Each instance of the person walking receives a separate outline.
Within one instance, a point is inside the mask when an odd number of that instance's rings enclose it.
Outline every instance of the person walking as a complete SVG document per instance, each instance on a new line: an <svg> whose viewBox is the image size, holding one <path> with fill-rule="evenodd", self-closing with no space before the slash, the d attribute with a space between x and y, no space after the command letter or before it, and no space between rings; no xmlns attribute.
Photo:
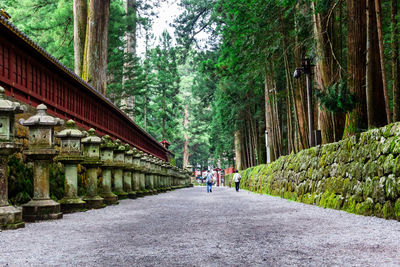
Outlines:
<svg viewBox="0 0 400 267"><path fill-rule="evenodd" d="M207 190L208 194L209 192L212 193L213 176L213 174L209 171L211 170L207 170L206 181L207 186Z"/></svg>
<svg viewBox="0 0 400 267"><path fill-rule="evenodd" d="M239 170L235 170L235 175L234 173L233 179L235 183L237 193L238 191L239 193L239 189L241 176L238 171Z"/></svg>

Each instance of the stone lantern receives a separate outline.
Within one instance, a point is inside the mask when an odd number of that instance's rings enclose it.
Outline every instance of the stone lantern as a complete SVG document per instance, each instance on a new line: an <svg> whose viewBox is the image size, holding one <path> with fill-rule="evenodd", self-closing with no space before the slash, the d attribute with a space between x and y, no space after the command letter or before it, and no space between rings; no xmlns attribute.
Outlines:
<svg viewBox="0 0 400 267"><path fill-rule="evenodd" d="M98 195L97 185L98 179L97 170L103 163L100 158L100 148L101 138L95 135L96 131L92 128L88 130L88 135L80 141L83 145L83 152L84 160L82 164L86 169L86 176L87 182L86 195L83 199L86 203L86 208L93 209L102 208L106 205L103 204L103 198Z"/></svg>
<svg viewBox="0 0 400 267"><path fill-rule="evenodd" d="M143 152L142 151L138 151L137 154L137 162L138 166L137 170L139 179L139 181L138 185L139 191L137 192L138 196L142 197L149 193L148 192L146 188L146 167L145 156Z"/></svg>
<svg viewBox="0 0 400 267"><path fill-rule="evenodd" d="M168 165L164 162L163 161L161 166L162 172L162 186L164 191L167 191L168 189Z"/></svg>
<svg viewBox="0 0 400 267"><path fill-rule="evenodd" d="M172 165L169 163L167 163L166 166L166 178L167 186L167 190L172 190L172 176L171 178L172 172Z"/></svg>
<svg viewBox="0 0 400 267"><path fill-rule="evenodd" d="M28 160L33 161L34 175L34 195L32 200L22 206L23 208L23 217L24 221L33 222L37 220L62 219L62 214L60 211L60 204L50 199L49 180L49 166L53 158L59 153L53 148L54 142L54 127L65 123L61 119L50 116L46 113L47 107L43 104L37 105L37 113L26 120L22 119L18 122L22 125L29 127L29 149L24 152L28 159Z"/></svg>
<svg viewBox="0 0 400 267"><path fill-rule="evenodd" d="M101 151L101 160L104 162L102 166L102 192L101 196L104 198L104 203L108 205L118 204L118 196L112 193L112 170L114 167L114 161L113 163L114 155L114 151L115 145L112 139L108 135L102 136L102 141L100 149Z"/></svg>
<svg viewBox="0 0 400 267"><path fill-rule="evenodd" d="M14 102L4 99L5 89L0 86L0 229L15 229L24 227L24 223L22 220L22 211L8 204L8 167L7 162L8 156L18 151L21 147L21 145L14 143L14 114L23 112L26 108L25 106L21 106L18 102Z"/></svg>
<svg viewBox="0 0 400 267"><path fill-rule="evenodd" d="M84 133L77 129L75 122L72 120L68 120L66 123L66 128L58 133L56 133L56 137L60 138L60 154L56 158L56 160L64 164L65 172L65 181L64 198L60 202L62 211L65 213L81 210L85 207L85 202L78 197L78 164L84 160L81 154L81 138L84 137Z"/></svg>
<svg viewBox="0 0 400 267"><path fill-rule="evenodd" d="M146 195L154 193L153 192L151 186L151 172L150 163L150 159L147 154L144 154L142 158L141 159L144 169L145 193Z"/></svg>
<svg viewBox="0 0 400 267"><path fill-rule="evenodd" d="M161 192L165 192L164 191L162 183L162 171L161 167L162 161L160 159L156 158L155 157L155 161L157 173L157 190Z"/></svg>
<svg viewBox="0 0 400 267"><path fill-rule="evenodd" d="M154 170L154 161L151 155L148 155L147 158L147 162L149 177L149 192L152 194L157 194L157 192L154 186L154 175L155 177Z"/></svg>
<svg viewBox="0 0 400 267"><path fill-rule="evenodd" d="M125 167L125 152L126 148L122 145L120 140L118 138L115 142L114 155L114 194L116 194L117 195L119 199L125 199L128 197L128 193L123 190L123 170Z"/></svg>
<svg viewBox="0 0 400 267"><path fill-rule="evenodd" d="M132 190L136 193L136 197L141 197L142 195L140 191L140 174L141 170L140 161L140 156L141 156L139 152L136 148L132 148Z"/></svg>
<svg viewBox="0 0 400 267"><path fill-rule="evenodd" d="M132 171L134 170L133 161L133 155L134 151L130 149L130 147L127 143L125 146L126 150L125 151L125 165L123 175L123 186L124 190L128 193L128 197L131 199L135 199L136 197L136 192L132 190Z"/></svg>
<svg viewBox="0 0 400 267"><path fill-rule="evenodd" d="M157 194L158 193L157 188L157 175L156 164L155 160L153 156L150 156L150 168L151 178L150 182L152 190L153 190L153 194Z"/></svg>

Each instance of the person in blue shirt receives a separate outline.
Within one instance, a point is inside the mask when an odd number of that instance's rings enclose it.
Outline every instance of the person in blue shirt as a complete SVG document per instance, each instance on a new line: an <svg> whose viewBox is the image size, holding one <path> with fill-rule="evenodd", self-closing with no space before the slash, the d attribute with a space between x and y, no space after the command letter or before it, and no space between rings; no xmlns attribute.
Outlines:
<svg viewBox="0 0 400 267"><path fill-rule="evenodd" d="M207 190L208 193L212 193L213 176L213 175L210 171L209 169L207 172L206 178Z"/></svg>

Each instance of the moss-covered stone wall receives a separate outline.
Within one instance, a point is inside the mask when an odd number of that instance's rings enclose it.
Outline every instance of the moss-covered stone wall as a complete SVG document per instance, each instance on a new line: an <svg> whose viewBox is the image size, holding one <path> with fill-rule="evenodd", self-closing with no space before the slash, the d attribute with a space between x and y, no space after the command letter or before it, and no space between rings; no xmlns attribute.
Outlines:
<svg viewBox="0 0 400 267"><path fill-rule="evenodd" d="M247 169L242 172L241 188L250 190L255 192L268 194L323 207L344 210L348 212L364 215L400 220L400 123L395 123L382 128L374 129L338 142L324 145L301 151L299 153L281 157L276 161L268 165L261 165Z"/></svg>

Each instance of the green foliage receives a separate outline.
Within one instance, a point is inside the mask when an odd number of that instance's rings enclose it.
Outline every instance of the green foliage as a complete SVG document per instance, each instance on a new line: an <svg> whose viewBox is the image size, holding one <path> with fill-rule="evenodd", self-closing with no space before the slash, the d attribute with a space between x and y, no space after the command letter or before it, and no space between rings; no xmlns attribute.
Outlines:
<svg viewBox="0 0 400 267"><path fill-rule="evenodd" d="M342 80L327 87L325 91L314 91L314 95L318 98L322 105L329 111L333 113L347 112L353 110L356 104L356 98L355 94L349 93L347 88L347 84L345 80Z"/></svg>
<svg viewBox="0 0 400 267"><path fill-rule="evenodd" d="M9 202L14 205L18 205L23 204L29 201L33 196L33 171L32 167L28 165L20 158L20 154L14 154L9 157L8 166L9 173L8 174L8 194Z"/></svg>
<svg viewBox="0 0 400 267"><path fill-rule="evenodd" d="M50 165L49 172L50 193L50 197L54 200L59 200L63 198L64 196L64 186L65 180L64 169L61 163L53 163Z"/></svg>
<svg viewBox="0 0 400 267"><path fill-rule="evenodd" d="M73 18L72 1L66 0L49 0L45 1L39 0L5 0L0 3L0 8L4 8L11 16L11 22L15 25L30 38L37 43L53 56L70 69L73 69L74 63L73 40Z"/></svg>

